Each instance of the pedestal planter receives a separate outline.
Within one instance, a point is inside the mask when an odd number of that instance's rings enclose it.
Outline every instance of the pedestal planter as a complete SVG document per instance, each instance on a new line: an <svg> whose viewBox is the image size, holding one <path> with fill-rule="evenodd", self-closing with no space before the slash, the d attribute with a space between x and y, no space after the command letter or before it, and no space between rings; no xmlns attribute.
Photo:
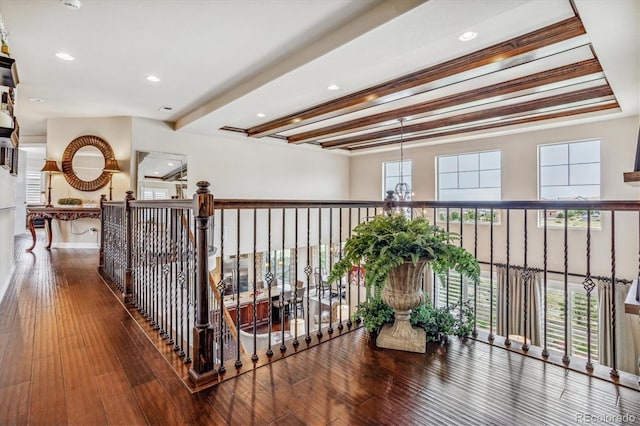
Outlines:
<svg viewBox="0 0 640 426"><path fill-rule="evenodd" d="M421 353L426 353L426 331L421 328L413 328L410 323L410 315L412 309L424 302L424 295L421 288L421 277L427 261L421 260L415 265L409 261L393 269L389 274L387 283L384 287L381 294L382 300L394 309L395 320L393 324L383 326L376 341L378 347Z"/></svg>

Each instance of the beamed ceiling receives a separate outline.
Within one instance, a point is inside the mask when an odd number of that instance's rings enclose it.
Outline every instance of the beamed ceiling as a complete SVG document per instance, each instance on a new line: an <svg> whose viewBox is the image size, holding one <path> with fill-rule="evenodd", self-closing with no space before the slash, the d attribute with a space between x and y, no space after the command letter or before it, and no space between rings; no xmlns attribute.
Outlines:
<svg viewBox="0 0 640 426"><path fill-rule="evenodd" d="M314 144L326 149L363 150L400 143L401 138L406 143L459 134L609 110L617 110L619 106L579 17L572 17L494 45L384 82L244 129L228 126L222 129L246 133L248 137L259 138L267 136L284 139L291 144Z"/></svg>
<svg viewBox="0 0 640 426"><path fill-rule="evenodd" d="M138 117L164 122L164 129L204 136L212 144L224 140L240 143L289 145L291 149L331 150L334 154L366 154L376 150L397 149L402 118L403 140L411 146L459 141L639 115L640 103L640 0L338 0L304 1L231 0L197 1L172 0L82 1L82 8L72 11L59 0L0 0L0 10L20 76L16 106L22 141L46 141L49 119L124 116ZM62 61L54 55L61 50L72 55L76 61ZM478 35L463 43L458 36L470 30ZM149 74L157 75L159 82L146 81Z"/></svg>

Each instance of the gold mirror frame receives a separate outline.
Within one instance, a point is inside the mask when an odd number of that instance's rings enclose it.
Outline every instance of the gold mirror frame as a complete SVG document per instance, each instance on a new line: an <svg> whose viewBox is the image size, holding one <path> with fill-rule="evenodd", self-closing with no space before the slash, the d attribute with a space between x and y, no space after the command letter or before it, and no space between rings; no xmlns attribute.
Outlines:
<svg viewBox="0 0 640 426"><path fill-rule="evenodd" d="M95 191L107 185L111 176L109 172L103 171L99 177L91 181L85 181L79 178L74 171L72 165L72 161L74 156L79 149L86 146L92 146L97 148L102 154L105 160L105 165L107 160L115 158L114 153L109 143L99 137L91 135L85 135L72 140L65 149L62 160L62 171L67 182L74 188L83 191Z"/></svg>

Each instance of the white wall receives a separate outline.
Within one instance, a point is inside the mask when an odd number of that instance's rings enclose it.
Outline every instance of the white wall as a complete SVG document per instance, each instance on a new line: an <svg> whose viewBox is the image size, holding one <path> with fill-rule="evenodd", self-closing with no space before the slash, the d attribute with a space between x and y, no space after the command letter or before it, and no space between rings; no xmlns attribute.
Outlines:
<svg viewBox="0 0 640 426"><path fill-rule="evenodd" d="M14 251L15 208L15 178L11 176L7 170L0 168L0 236L2 236L2 240L0 244L0 300L1 302L13 274L15 268Z"/></svg>
<svg viewBox="0 0 640 426"><path fill-rule="evenodd" d="M332 200L349 198L349 158L343 155L302 146L287 146L285 142L266 139L258 140L219 131L219 135L212 137L173 131L166 123L134 117L132 128L132 150L131 157L135 159L135 151L153 151L186 155L188 168L188 194L194 193L197 181L204 180L211 182L210 189L216 198L299 199Z"/></svg>
<svg viewBox="0 0 640 426"><path fill-rule="evenodd" d="M122 172L113 175L113 200L123 199L126 191L131 187L131 181L129 173L130 166L131 138L131 117L99 117L97 118L61 118L49 119L47 123L47 159L56 160L61 168L61 161L64 151L69 143L77 137L87 135L94 135L103 139L111 145ZM71 222L53 221L53 247L97 247L99 233L83 232L91 228L99 228L99 221L95 219L81 219ZM108 195L109 190L108 185L96 191L86 192L72 188L66 181L62 174L53 174L52 179L52 202L54 206L59 198L74 197L99 203L101 193Z"/></svg>
<svg viewBox="0 0 640 426"><path fill-rule="evenodd" d="M623 172L633 171L639 119L634 117L511 135L405 149L405 158L412 160L414 200L436 200L435 160L438 155L498 149L502 150L502 200L537 200L537 145L595 139L601 139L601 200L640 200L640 188L629 186L623 182ZM399 159L398 150L351 157L351 194L354 199L380 199L382 183L382 162ZM634 213L618 213L616 217L616 277L632 278L638 275L638 215ZM607 212L603 217L602 230L592 232L592 274L610 275L611 225L610 217ZM585 230L571 229L569 233L569 271L584 272L586 265L585 247L586 234ZM523 264L523 212L513 212L511 219L510 262L517 264ZM536 212L528 212L529 265L541 266L543 254L542 247L542 231L537 227ZM549 229L549 269L562 270L564 266L563 239L563 230ZM505 261L506 253L505 218L503 214L502 224L495 227L494 255L497 261ZM486 260L489 254L489 226L481 225L479 229L479 258ZM472 247L472 225L464 225L465 247ZM459 228L454 227L450 230L458 232ZM624 237L632 234L632 239Z"/></svg>

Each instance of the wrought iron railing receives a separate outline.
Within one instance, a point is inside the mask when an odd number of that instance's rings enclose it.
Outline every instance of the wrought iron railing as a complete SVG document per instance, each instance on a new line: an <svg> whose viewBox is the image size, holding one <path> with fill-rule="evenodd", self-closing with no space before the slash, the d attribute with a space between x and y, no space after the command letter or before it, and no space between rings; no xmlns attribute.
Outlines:
<svg viewBox="0 0 640 426"><path fill-rule="evenodd" d="M356 225L371 216L397 210L413 216L422 215L460 236L459 243L477 256L483 267L483 282L466 282L453 276L440 283L430 272L425 276L424 289L436 304L470 301L476 316L474 336L484 334L491 343L501 334L505 346L573 367L572 358L585 357L584 369L591 371L598 346L606 335L606 346L613 355L606 359L612 377L618 376L617 305L615 297L599 308L593 302L604 287L614 295L618 286L638 277L640 252L640 203L633 201L412 202L296 201L268 200L214 200L207 188L209 183L201 182L193 200L134 201L130 193L125 203L103 202L103 234L101 264L102 274L117 285L127 301L137 308L190 368L188 373L195 387L227 378L309 347L360 326L353 314L358 304L369 296L360 269L356 269L337 286L329 288L324 279L342 253L342 244ZM533 322L540 325L539 340L530 334ZM547 284L557 282L554 299ZM585 336L575 340L571 329L578 330ZM595 321L598 314L607 316L609 322ZM540 297L532 304L536 287ZM581 308L571 311L572 301Z"/></svg>

